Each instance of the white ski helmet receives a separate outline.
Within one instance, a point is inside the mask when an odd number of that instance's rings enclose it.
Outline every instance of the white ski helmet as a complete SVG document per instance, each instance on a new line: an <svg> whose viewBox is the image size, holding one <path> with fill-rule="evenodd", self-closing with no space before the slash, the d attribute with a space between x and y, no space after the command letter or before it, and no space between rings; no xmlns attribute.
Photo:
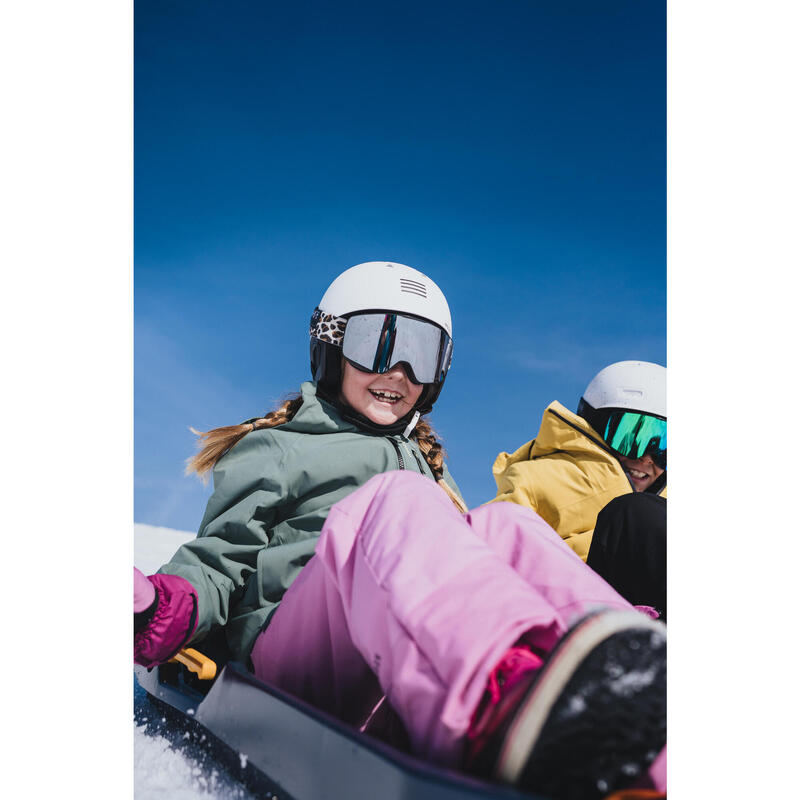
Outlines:
<svg viewBox="0 0 800 800"><path fill-rule="evenodd" d="M416 316L434 323L452 337L452 327L450 310L444 295L438 286L422 272L400 263L372 261L359 264L348 269L339 275L329 286L318 305L320 311L338 317L345 317L356 312L371 310L384 310Z"/></svg>
<svg viewBox="0 0 800 800"><path fill-rule="evenodd" d="M440 288L422 272L400 263L381 261L360 263L344 271L329 285L312 316L310 327L310 352L312 377L317 383L318 394L328 400L336 400L341 383L341 363L348 319L357 315L362 317L371 312L391 313L430 323L442 333L435 344L439 349L434 358L437 364L426 364L425 380L417 380L412 363L410 373L413 381L423 384L423 390L414 410L422 414L430 411L442 388L450 363L452 352L452 324L449 306Z"/></svg>
<svg viewBox="0 0 800 800"><path fill-rule="evenodd" d="M587 421L614 453L634 460L648 454L657 466L666 471L667 457L666 368L654 363L638 361L622 361L604 368L591 380L579 402L577 414Z"/></svg>
<svg viewBox="0 0 800 800"><path fill-rule="evenodd" d="M646 413L666 419L666 368L655 363L639 361L622 361L610 365L601 370L590 382L583 394L581 402L594 410L616 408ZM579 408L578 414L583 416Z"/></svg>

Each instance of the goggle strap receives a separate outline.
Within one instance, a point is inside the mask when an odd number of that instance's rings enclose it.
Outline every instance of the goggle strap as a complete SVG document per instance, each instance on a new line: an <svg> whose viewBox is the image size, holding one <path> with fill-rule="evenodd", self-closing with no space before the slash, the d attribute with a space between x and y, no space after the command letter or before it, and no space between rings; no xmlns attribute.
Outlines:
<svg viewBox="0 0 800 800"><path fill-rule="evenodd" d="M336 346L341 347L343 342L344 333L347 323L347 319L326 313L317 308L312 316L309 330L310 336Z"/></svg>

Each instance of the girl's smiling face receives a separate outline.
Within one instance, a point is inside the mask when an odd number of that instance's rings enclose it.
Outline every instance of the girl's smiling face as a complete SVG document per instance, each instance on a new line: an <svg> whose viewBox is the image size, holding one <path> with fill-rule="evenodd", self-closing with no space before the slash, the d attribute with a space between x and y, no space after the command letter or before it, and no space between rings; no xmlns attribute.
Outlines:
<svg viewBox="0 0 800 800"><path fill-rule="evenodd" d="M619 455L617 457L631 481L636 492L642 492L649 488L665 471L654 464L650 456L646 455L639 459L635 460Z"/></svg>
<svg viewBox="0 0 800 800"><path fill-rule="evenodd" d="M392 425L411 411L422 393L422 385L411 382L403 368L398 365L388 372L381 374L364 372L355 368L348 361L343 360L343 375L340 393L340 399L372 422L379 425Z"/></svg>

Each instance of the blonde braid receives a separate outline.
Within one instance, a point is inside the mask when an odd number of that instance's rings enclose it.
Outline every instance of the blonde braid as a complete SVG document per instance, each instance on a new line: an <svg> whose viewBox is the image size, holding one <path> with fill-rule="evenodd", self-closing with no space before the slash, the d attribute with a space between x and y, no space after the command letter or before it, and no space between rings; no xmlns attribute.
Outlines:
<svg viewBox="0 0 800 800"><path fill-rule="evenodd" d="M186 474L196 473L206 482L209 473L219 459L224 455L247 434L255 430L274 427L284 424L292 419L302 405L302 396L298 394L291 397L278 408L253 421L237 425L220 427L204 432L191 428L189 429L199 437L198 445L201 449L197 454L187 459Z"/></svg>
<svg viewBox="0 0 800 800"><path fill-rule="evenodd" d="M444 462L445 452L432 427L425 419L420 418L412 433L417 442L419 448L430 468L439 487L446 493L458 510L462 513L466 513L468 509L463 501L447 483L444 479Z"/></svg>

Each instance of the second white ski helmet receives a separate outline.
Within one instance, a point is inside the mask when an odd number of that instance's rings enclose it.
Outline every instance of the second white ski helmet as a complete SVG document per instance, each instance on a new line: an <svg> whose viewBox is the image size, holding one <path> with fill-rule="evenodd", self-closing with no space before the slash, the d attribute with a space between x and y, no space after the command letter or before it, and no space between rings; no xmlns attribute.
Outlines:
<svg viewBox="0 0 800 800"><path fill-rule="evenodd" d="M666 368L658 364L641 361L621 361L610 365L601 370L590 382L583 394L581 404L587 405L594 410L614 408L636 411L666 418ZM585 416L581 412L579 404L578 415Z"/></svg>

